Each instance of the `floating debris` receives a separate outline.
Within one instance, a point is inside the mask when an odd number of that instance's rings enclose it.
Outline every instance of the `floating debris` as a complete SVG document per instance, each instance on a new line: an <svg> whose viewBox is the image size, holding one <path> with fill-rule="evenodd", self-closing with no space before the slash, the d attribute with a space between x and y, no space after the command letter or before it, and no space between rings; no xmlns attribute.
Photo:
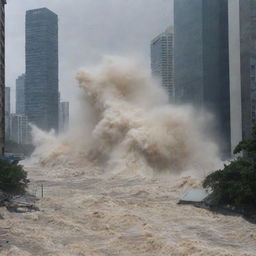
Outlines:
<svg viewBox="0 0 256 256"><path fill-rule="evenodd" d="M178 202L178 204L190 204L197 205L204 202L205 201L207 197L211 195L212 191L210 191L202 189L192 189L190 190L185 192L181 197Z"/></svg>

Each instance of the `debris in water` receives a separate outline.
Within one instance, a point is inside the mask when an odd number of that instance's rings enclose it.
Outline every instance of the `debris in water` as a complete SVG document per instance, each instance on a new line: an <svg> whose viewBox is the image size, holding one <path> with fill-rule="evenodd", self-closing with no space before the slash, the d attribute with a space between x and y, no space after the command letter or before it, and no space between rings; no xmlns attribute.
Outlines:
<svg viewBox="0 0 256 256"><path fill-rule="evenodd" d="M29 195L25 195L23 196L19 196L13 197L5 202L6 209L10 212L22 213L34 211L39 211L39 208L36 206L35 205L36 200L38 200L35 196Z"/></svg>
<svg viewBox="0 0 256 256"><path fill-rule="evenodd" d="M203 203L206 198L212 193L212 191L208 191L203 189L192 189L190 190L185 192L181 197L178 203L179 204L194 204Z"/></svg>

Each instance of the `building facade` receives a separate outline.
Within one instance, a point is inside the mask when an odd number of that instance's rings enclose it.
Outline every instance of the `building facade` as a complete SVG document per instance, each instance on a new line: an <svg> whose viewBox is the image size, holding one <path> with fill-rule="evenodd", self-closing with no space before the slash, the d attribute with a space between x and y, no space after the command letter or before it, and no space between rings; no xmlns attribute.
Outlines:
<svg viewBox="0 0 256 256"><path fill-rule="evenodd" d="M201 108L213 113L215 119L215 124L214 131L219 139L219 143L221 147L221 152L224 159L230 155L230 99L229 76L229 55L228 0L174 0L174 33L175 37L174 48L175 84L175 99L177 103L186 103L191 104L200 110Z"/></svg>
<svg viewBox="0 0 256 256"><path fill-rule="evenodd" d="M53 129L57 132L58 130L58 18L55 13L46 8L43 8L26 11L26 66L25 89L25 114L27 115L29 122L46 131Z"/></svg>
<svg viewBox="0 0 256 256"><path fill-rule="evenodd" d="M168 95L171 102L174 98L174 88L173 55L173 30L170 26L166 31L162 33L155 38L151 41L151 66L152 74L155 78L159 80L161 84L166 90L168 93Z"/></svg>
<svg viewBox="0 0 256 256"><path fill-rule="evenodd" d="M28 144L28 139L29 133L28 135L29 130L28 119L25 115L13 114L11 114L11 137L10 135L11 141L12 141L18 144Z"/></svg>
<svg viewBox="0 0 256 256"><path fill-rule="evenodd" d="M4 150L5 132L5 8L6 0L0 0L0 154L4 154Z"/></svg>
<svg viewBox="0 0 256 256"><path fill-rule="evenodd" d="M8 140L10 140L11 122L11 91L10 87L5 87L5 141Z"/></svg>
<svg viewBox="0 0 256 256"><path fill-rule="evenodd" d="M19 114L24 115L25 113L25 74L21 74L16 80L16 114Z"/></svg>
<svg viewBox="0 0 256 256"><path fill-rule="evenodd" d="M68 130L69 124L69 102L60 102L59 109L59 130L60 132L64 132Z"/></svg>
<svg viewBox="0 0 256 256"><path fill-rule="evenodd" d="M232 149L242 140L250 138L253 124L255 124L256 118L255 114L256 104L256 0L229 0L229 38L230 66L230 88L231 102L230 106L231 112L231 141Z"/></svg>

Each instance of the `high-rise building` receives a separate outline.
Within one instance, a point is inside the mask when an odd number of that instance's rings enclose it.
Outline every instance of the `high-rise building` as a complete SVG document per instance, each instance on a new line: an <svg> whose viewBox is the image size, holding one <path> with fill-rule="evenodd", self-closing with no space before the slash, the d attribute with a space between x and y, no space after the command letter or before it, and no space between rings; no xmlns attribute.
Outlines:
<svg viewBox="0 0 256 256"><path fill-rule="evenodd" d="M5 113L6 113L10 114L11 112L11 88L9 87L5 87Z"/></svg>
<svg viewBox="0 0 256 256"><path fill-rule="evenodd" d="M166 90L168 93L168 95L171 102L174 98L174 85L173 62L173 29L170 27L168 27L165 32L162 33L156 37L151 41L151 66L152 74L155 78L159 80L161 84Z"/></svg>
<svg viewBox="0 0 256 256"><path fill-rule="evenodd" d="M49 130L54 129L57 133L58 129L58 16L53 12L46 8L43 8L26 11L26 66L25 89L25 112L28 117L28 121L44 130Z"/></svg>
<svg viewBox="0 0 256 256"><path fill-rule="evenodd" d="M59 130L60 132L64 132L67 131L69 124L69 102L60 102L59 109Z"/></svg>
<svg viewBox="0 0 256 256"><path fill-rule="evenodd" d="M4 150L5 132L5 81L5 8L6 0L0 0L0 154L4 154Z"/></svg>
<svg viewBox="0 0 256 256"><path fill-rule="evenodd" d="M231 114L230 112L231 124L231 140L232 150L237 144L237 143L243 139L247 139L251 136L252 126L256 120L255 114L256 104L256 0L229 0L229 11L228 9L229 17L229 41L230 63L230 106Z"/></svg>
<svg viewBox="0 0 256 256"><path fill-rule="evenodd" d="M16 114L25 114L25 81L25 74L23 74L17 78L16 81Z"/></svg>
<svg viewBox="0 0 256 256"><path fill-rule="evenodd" d="M5 87L5 140L9 140L10 138L10 129L11 107L11 94L10 87Z"/></svg>
<svg viewBox="0 0 256 256"><path fill-rule="evenodd" d="M220 139L219 143L221 147L222 156L227 158L230 154L230 98L229 75L229 53L228 0L174 0L174 30L175 40L174 44L175 88L175 98L178 103L189 103L200 109L205 109L214 114L216 127L213 128Z"/></svg>
<svg viewBox="0 0 256 256"><path fill-rule="evenodd" d="M11 141L15 142L18 144L27 144L28 142L28 133L29 129L28 120L26 116L24 115L15 114L11 114Z"/></svg>

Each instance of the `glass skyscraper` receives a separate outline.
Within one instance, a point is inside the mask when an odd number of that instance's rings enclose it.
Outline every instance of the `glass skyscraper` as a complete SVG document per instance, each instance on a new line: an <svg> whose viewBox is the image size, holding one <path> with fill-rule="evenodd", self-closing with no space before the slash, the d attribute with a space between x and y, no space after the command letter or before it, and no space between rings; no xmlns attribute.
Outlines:
<svg viewBox="0 0 256 256"><path fill-rule="evenodd" d="M16 114L25 114L25 74L21 74L16 80Z"/></svg>
<svg viewBox="0 0 256 256"><path fill-rule="evenodd" d="M174 98L174 88L173 65L173 32L171 27L170 27L166 29L167 30L156 37L151 41L151 65L152 75L160 81L161 85L165 88L168 93L168 95L171 102Z"/></svg>
<svg viewBox="0 0 256 256"><path fill-rule="evenodd" d="M175 39L174 44L175 88L175 98L178 103L189 103L200 109L205 109L214 114L216 127L214 127L214 131L218 136L222 151L222 156L226 157L230 155L230 99L229 76L229 50L228 27L228 0L174 0L174 33Z"/></svg>
<svg viewBox="0 0 256 256"><path fill-rule="evenodd" d="M53 12L46 8L37 9L26 11L26 64L25 87L25 112L30 123L34 124L40 128L47 131L51 129L58 131L58 16Z"/></svg>

